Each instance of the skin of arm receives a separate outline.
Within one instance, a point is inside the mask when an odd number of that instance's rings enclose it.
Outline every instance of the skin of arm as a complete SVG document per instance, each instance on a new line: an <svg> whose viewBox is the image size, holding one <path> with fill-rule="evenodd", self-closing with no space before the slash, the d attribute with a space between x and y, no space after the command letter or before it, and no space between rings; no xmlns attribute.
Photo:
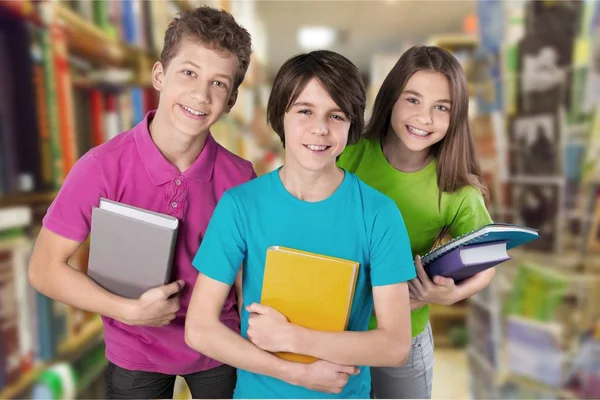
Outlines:
<svg viewBox="0 0 600 400"><path fill-rule="evenodd" d="M297 386L301 386L314 390L331 393L340 393L347 382L350 375L358 373L358 369L354 367L338 365L321 360L311 364L303 364L291 362L281 359L259 348L222 323L219 318L223 306L231 287L228 285L201 274L199 274L189 307L185 330L186 343L192 348L210 357L235 367L259 374L276 378Z"/></svg>
<svg viewBox="0 0 600 400"><path fill-rule="evenodd" d="M386 366L399 366L404 364L409 356L411 343L409 296L407 282L373 287L374 306L378 317L378 329L366 331L325 332L312 330L289 323L285 317L274 309L257 303L248 306L247 310L252 313L249 323L248 336L253 343L264 350L289 352L308 355L335 363L349 365Z"/></svg>

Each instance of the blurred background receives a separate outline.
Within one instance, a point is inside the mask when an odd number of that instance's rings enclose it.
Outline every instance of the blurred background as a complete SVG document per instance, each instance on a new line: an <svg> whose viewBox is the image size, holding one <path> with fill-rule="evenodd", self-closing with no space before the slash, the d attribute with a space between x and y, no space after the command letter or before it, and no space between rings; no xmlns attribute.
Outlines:
<svg viewBox="0 0 600 400"><path fill-rule="evenodd" d="M543 238L512 254L514 259L499 266L492 286L474 298L449 307L433 306L431 318L436 342L433 398L526 398L531 399L600 398L600 161L600 3L592 1L509 1L483 0L427 1L376 0L368 1L244 1L216 0L205 3L228 10L251 32L255 51L235 108L211 132L222 145L252 162L260 175L282 164L282 149L277 137L265 123L265 108L273 76L286 58L303 51L325 47L342 53L358 65L368 87L370 107L381 82L405 49L416 44L434 44L450 50L461 62L469 78L471 126L491 194L490 211L495 221L519 223L539 229ZM188 0L77 0L69 1L0 1L0 398L106 398L105 361L100 317L58 304L33 291L26 282L29 255L44 214L75 161L89 149L134 126L158 101L150 83L150 69L161 51L163 34L173 14L204 3ZM70 261L71 266L86 271L88 244ZM184 382L178 381L175 398L190 397Z"/></svg>

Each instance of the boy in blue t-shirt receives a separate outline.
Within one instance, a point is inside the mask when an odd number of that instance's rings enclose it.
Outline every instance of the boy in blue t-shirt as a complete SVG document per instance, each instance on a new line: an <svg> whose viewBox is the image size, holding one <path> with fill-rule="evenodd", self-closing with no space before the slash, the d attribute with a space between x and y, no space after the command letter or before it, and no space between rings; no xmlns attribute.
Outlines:
<svg viewBox="0 0 600 400"><path fill-rule="evenodd" d="M404 363L409 353L411 341L409 299L407 281L416 276L407 234L402 216L393 201L360 181L357 177L337 167L335 160L347 144L358 141L364 124L365 90L357 68L341 55L328 51L317 51L293 57L282 66L275 80L268 104L268 121L284 143L286 164L277 170L227 191L217 205L193 264L200 272L189 307L186 324L186 341L191 347L208 356L238 368L235 398L368 398L370 393L370 375L368 366L398 366ZM357 261L360 266L347 332L320 332L293 325L276 310L260 304L266 254L269 246L282 246ZM243 265L243 300L247 307L242 309L241 335L226 327L218 318L241 265ZM300 364L281 359L270 353L279 351L308 354L320 360L311 364ZM368 331L368 324L374 306L378 319L378 329Z"/></svg>

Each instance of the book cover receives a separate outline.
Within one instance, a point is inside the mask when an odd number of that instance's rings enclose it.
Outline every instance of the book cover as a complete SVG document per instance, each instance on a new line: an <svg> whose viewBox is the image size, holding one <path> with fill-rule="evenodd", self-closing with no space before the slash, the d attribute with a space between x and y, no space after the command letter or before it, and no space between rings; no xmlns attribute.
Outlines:
<svg viewBox="0 0 600 400"><path fill-rule="evenodd" d="M178 220L174 217L105 199L101 199L99 208L93 208L92 215L91 240L88 270L88 276L105 289L120 296L131 298L138 298L149 289L164 285L170 280L173 255L177 234Z"/></svg>
<svg viewBox="0 0 600 400"><path fill-rule="evenodd" d="M275 309L284 315L291 323L314 330L336 332L342 331L346 329L352 305L353 296L359 269L359 263L352 261L276 246L268 248L262 292L261 303ZM316 361L314 357L303 355L287 353L276 353L280 357L290 361L308 363Z"/></svg>
<svg viewBox="0 0 600 400"><path fill-rule="evenodd" d="M431 251L422 257L423 266L429 265L433 261L456 248L469 245L482 244L507 240L507 250L517 247L539 238L538 232L534 229L519 225L512 224L492 223L458 237Z"/></svg>

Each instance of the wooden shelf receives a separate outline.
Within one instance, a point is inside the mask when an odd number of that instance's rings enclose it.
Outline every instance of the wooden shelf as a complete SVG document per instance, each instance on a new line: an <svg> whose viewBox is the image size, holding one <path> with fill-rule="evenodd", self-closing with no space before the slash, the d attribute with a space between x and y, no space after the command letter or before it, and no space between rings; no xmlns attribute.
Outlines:
<svg viewBox="0 0 600 400"><path fill-rule="evenodd" d="M47 365L41 365L25 374L16 382L12 385L3 389L0 393L0 399L9 399L17 397L21 393L31 386L38 378L47 367Z"/></svg>
<svg viewBox="0 0 600 400"><path fill-rule="evenodd" d="M83 328L82 332L74 338L63 343L59 348L59 360L70 360L76 358L81 352L85 348L99 343L103 337L103 327L101 319L99 318L91 322ZM9 399L14 398L28 389L52 363L44 363L24 375L15 383L3 389L0 393L0 399Z"/></svg>
<svg viewBox="0 0 600 400"><path fill-rule="evenodd" d="M67 34L69 47L70 52L95 63L102 65L111 65L122 66L126 64L127 58L127 50L126 46L112 39L98 27L80 16L61 3L57 2L47 6L53 7L49 10L50 16L50 21L58 21Z"/></svg>
<svg viewBox="0 0 600 400"><path fill-rule="evenodd" d="M56 196L58 192L56 191L47 191L49 192L26 193L4 197L0 197L0 207L26 205L49 204L53 201Z"/></svg>
<svg viewBox="0 0 600 400"><path fill-rule="evenodd" d="M91 344L93 345L103 337L103 325L102 320L98 318L87 324L78 335L73 338L67 340L59 346L58 352L61 359L72 358L74 354L80 353L83 349Z"/></svg>

